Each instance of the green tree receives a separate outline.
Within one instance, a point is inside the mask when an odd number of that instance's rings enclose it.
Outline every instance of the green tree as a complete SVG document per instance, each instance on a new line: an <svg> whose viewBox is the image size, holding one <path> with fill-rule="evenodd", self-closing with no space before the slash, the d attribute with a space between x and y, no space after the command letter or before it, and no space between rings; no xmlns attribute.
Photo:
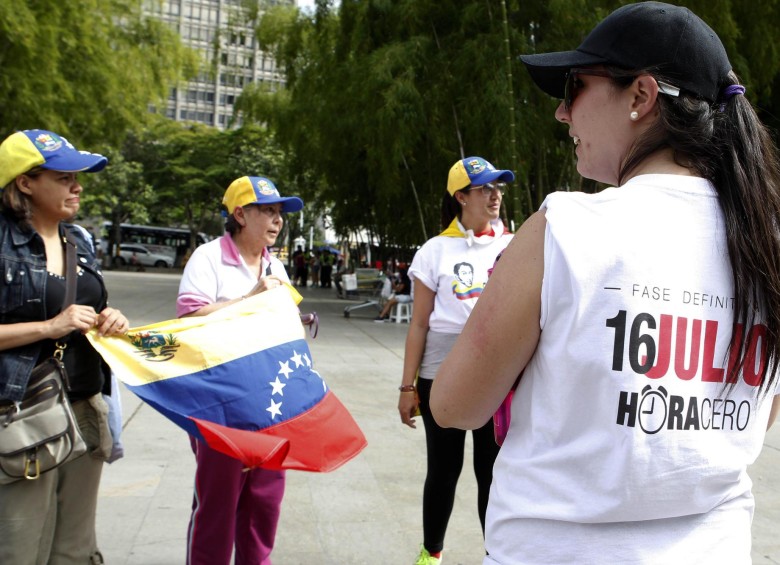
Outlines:
<svg viewBox="0 0 780 565"><path fill-rule="evenodd" d="M144 182L142 165L138 162L128 161L117 151L109 149L103 153L109 158L109 165L98 174L89 175L87 188L83 194L82 216L100 217L112 222L113 229L109 235L107 253L113 258L115 246L121 243L119 225L124 222L143 223L148 222L148 210L153 207L156 197L152 187Z"/></svg>
<svg viewBox="0 0 780 565"><path fill-rule="evenodd" d="M195 123L183 123L164 120L153 127L143 131L136 149L143 156L145 180L153 187L157 197L155 209L149 213L153 223L160 225L186 227L194 234L212 225L219 213L219 200L232 175L227 165L229 150L221 141L226 134L216 129Z"/></svg>
<svg viewBox="0 0 780 565"><path fill-rule="evenodd" d="M439 205L449 166L460 157L478 153L503 168L513 168L518 178L505 201L508 217L519 223L539 206L545 195L554 190L598 190L600 186L577 175L573 147L565 128L552 117L557 103L533 85L517 54L573 49L594 25L623 2L604 0L342 0L337 12L329 0L319 0L311 18L288 7L271 8L259 21L258 38L263 49L273 51L287 78L287 90L276 94L260 87L246 91L237 105L245 120L269 124L288 156L289 169L303 189L330 210L338 233L365 230L386 244L413 245L438 232ZM743 0L692 0L689 6L711 24L723 38L735 68L764 116L780 115L777 90L778 72L778 3Z"/></svg>
<svg viewBox="0 0 780 565"><path fill-rule="evenodd" d="M285 160L284 155L266 128L252 125L231 130L222 131L199 124L175 122L162 119L153 125L129 136L122 151L125 157L141 163L143 167L144 182L153 188L155 198L148 210L148 221L159 225L188 228L193 234L201 231L215 235L222 232L221 200L225 190L233 180L242 176L266 176L274 181L284 193L293 193L285 176Z"/></svg>
<svg viewBox="0 0 780 565"><path fill-rule="evenodd" d="M150 104L158 104L165 100L172 85L195 71L197 59L194 53L183 47L177 34L160 21L142 16L141 0L81 0L77 1L41 0L22 2L15 0L0 0L0 110L0 122L4 127L3 137L14 130L33 128L52 129L76 142L89 144L106 143L117 146L127 132L145 121Z"/></svg>
<svg viewBox="0 0 780 565"><path fill-rule="evenodd" d="M505 51L508 32L515 41L516 33L504 24L500 2L434 2L370 2L353 0L342 2L338 16L330 11L328 2L320 2L312 20L281 7L261 19L259 38L263 47L273 49L285 68L289 90L277 104L257 101L256 93L248 92L239 108L251 119L271 122L300 170L316 170L315 177L326 181L316 188L319 197L330 204L337 232L362 229L388 244L414 245L438 231L440 202L449 167L457 158L481 153L499 166L507 166L518 151L505 141L509 136L511 93L507 63L496 65L494 53Z"/></svg>

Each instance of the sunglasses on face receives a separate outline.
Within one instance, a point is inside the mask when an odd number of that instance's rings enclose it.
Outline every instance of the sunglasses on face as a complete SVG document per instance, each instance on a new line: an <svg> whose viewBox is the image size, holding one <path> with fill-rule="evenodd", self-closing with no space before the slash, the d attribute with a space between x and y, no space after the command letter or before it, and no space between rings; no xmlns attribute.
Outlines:
<svg viewBox="0 0 780 565"><path fill-rule="evenodd" d="M583 86L577 75L606 77L611 78L615 78L609 71L603 70L593 69L573 68L567 73L566 77L564 97L564 110L569 111L577 94L578 89ZM680 97L680 88L663 81L655 79L660 92L669 96L676 97ZM618 81L626 80L626 85L637 77L621 77Z"/></svg>
<svg viewBox="0 0 780 565"><path fill-rule="evenodd" d="M581 82L578 78L579 75L606 77L612 76L609 72L605 70L573 68L566 74L566 78L564 96L564 110L569 111L577 94L578 89L583 86Z"/></svg>
<svg viewBox="0 0 780 565"><path fill-rule="evenodd" d="M506 183L491 183L493 182L482 185L474 186L469 188L464 191L468 192L475 191L480 191L484 196L489 196L495 191L497 191L499 195L503 196L505 192L506 188Z"/></svg>

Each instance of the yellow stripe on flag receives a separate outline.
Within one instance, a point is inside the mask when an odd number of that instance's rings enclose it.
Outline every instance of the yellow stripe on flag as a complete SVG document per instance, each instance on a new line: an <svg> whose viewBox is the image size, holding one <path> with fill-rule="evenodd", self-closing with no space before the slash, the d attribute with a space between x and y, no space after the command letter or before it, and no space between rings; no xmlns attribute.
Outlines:
<svg viewBox="0 0 780 565"><path fill-rule="evenodd" d="M196 316L170 320L131 329L123 336L99 337L94 329L87 334L88 339L120 379L131 387L198 372L292 340L305 339L305 332L301 323L297 305L303 298L290 284L258 294L204 316Z"/></svg>

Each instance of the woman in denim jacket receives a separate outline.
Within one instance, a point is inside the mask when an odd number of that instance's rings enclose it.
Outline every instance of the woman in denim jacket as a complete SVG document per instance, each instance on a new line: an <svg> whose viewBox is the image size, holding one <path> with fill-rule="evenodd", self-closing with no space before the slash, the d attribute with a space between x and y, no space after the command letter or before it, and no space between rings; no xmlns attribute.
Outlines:
<svg viewBox="0 0 780 565"><path fill-rule="evenodd" d="M107 427L107 409L102 397L110 372L83 334L95 327L102 336L125 332L129 321L117 310L107 306L107 294L95 253L81 230L66 222L78 213L82 188L76 178L77 172L96 172L104 168L108 160L100 155L77 151L65 138L46 130L27 130L11 135L0 144L0 184L3 188L0 224L0 398L18 401L23 397L33 366L52 355L57 340L67 342L63 358L71 386L69 394L80 430L90 452L34 479L0 485L0 563L29 564L71 564L102 563L95 536L95 522L98 488L104 458L111 450L111 439ZM65 236L77 246L77 291L75 303L62 310L65 287Z"/></svg>

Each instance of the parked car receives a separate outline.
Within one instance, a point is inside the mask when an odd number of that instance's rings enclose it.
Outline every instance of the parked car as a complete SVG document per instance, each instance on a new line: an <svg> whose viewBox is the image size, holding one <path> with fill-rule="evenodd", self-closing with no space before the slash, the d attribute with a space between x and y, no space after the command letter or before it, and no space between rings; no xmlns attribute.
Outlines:
<svg viewBox="0 0 780 565"><path fill-rule="evenodd" d="M114 258L114 262L116 266L133 265L158 267L163 268L171 268L174 262L173 258L167 255L152 252L141 244L120 244L119 255Z"/></svg>

